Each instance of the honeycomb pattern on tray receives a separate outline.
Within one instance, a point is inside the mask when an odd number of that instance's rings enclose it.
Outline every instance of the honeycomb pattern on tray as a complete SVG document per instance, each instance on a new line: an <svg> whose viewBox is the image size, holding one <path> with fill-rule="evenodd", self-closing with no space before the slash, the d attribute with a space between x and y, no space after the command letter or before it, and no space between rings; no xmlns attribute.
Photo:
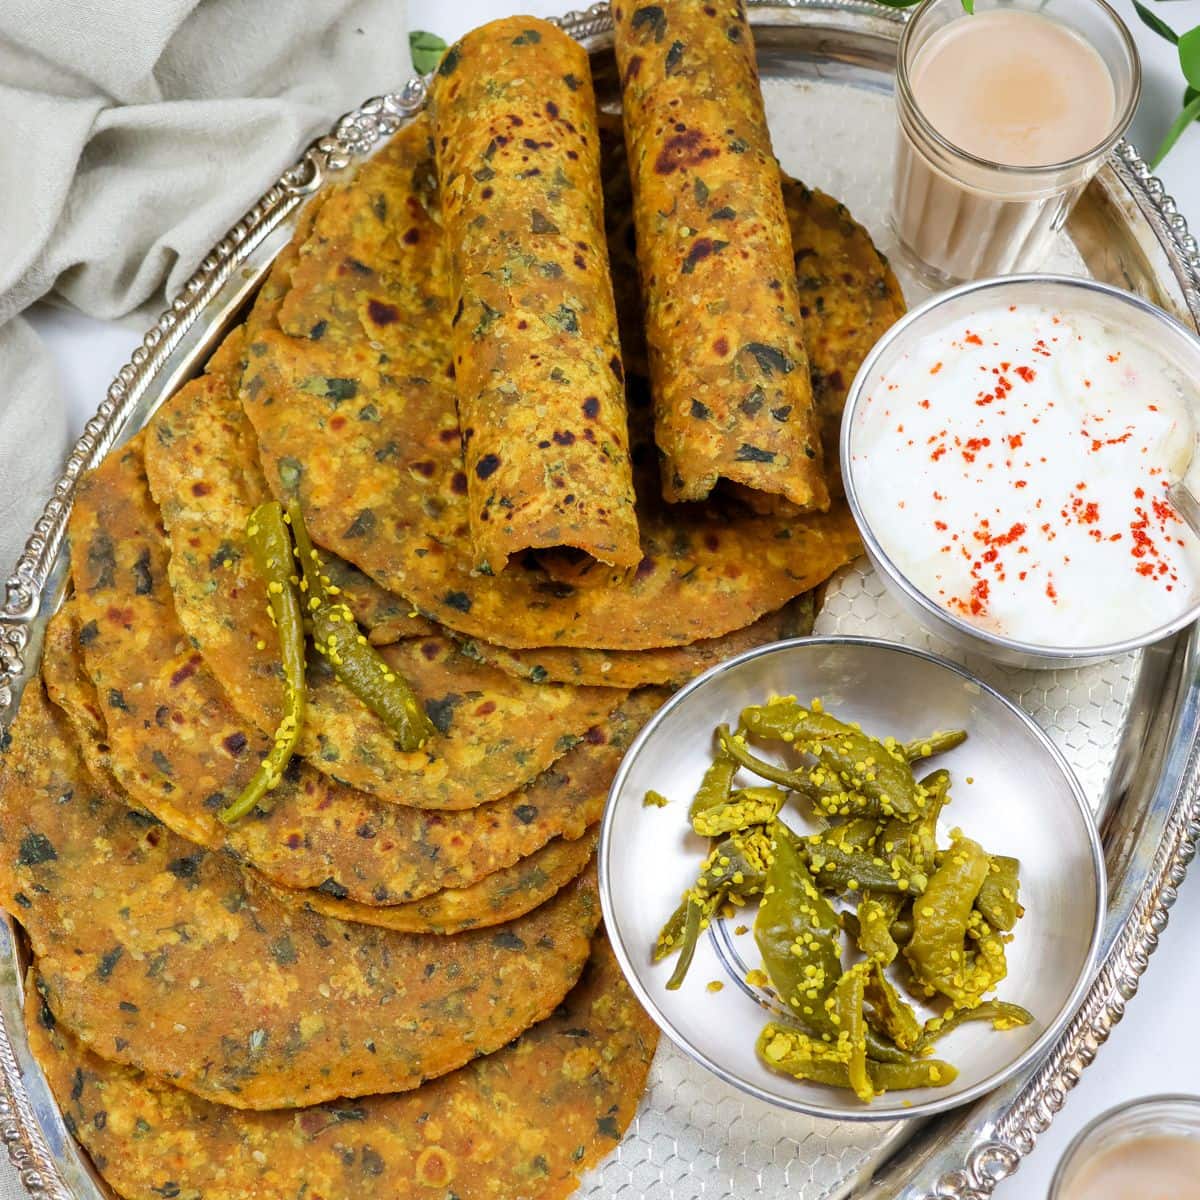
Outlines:
<svg viewBox="0 0 1200 1200"><path fill-rule="evenodd" d="M908 1132L899 1122L865 1125L818 1120L784 1112L737 1091L688 1058L663 1037L640 1114L613 1155L586 1177L579 1195L590 1200L768 1200L839 1200L870 1174ZM816 633L870 635L913 644L956 659L1029 712L1051 736L1079 776L1094 809L1102 801L1137 676L1138 655L1094 667L1054 672L1021 671L962 656L926 633L900 611L864 559L831 580ZM926 298L930 290L905 266L888 223L894 113L891 95L855 80L837 64L806 64L820 78L797 79L763 78L775 150L787 172L844 200L894 264L911 308ZM1075 274L1088 273L1073 244L1063 236L1046 269Z"/></svg>
<svg viewBox="0 0 1200 1200"><path fill-rule="evenodd" d="M747 1200L751 1197L785 1197L810 1200L844 1194L845 1186L868 1171L900 1134L900 1125L865 1126L818 1120L783 1111L743 1094L719 1081L664 1040L652 1068L650 1086L639 1116L614 1154L593 1173L582 1195L617 1200Z"/></svg>

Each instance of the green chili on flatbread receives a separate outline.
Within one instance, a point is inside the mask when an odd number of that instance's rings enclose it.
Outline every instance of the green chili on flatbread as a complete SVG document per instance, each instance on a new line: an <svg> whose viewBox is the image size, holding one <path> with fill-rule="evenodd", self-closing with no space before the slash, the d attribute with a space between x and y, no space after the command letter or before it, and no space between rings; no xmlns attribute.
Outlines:
<svg viewBox="0 0 1200 1200"><path fill-rule="evenodd" d="M130 752L142 759L148 779L158 781L166 773L153 760L144 725L162 703L170 703L205 666L253 731L278 727L284 694L262 580L252 571L244 582L193 553L188 532L205 523L171 516L170 560L134 445L117 452L82 482L71 519L72 555L79 624L96 628L83 653L103 701L113 688L125 697L127 707L111 706L107 718L115 750L120 726L130 727ZM383 659L412 685L440 735L415 752L403 752L388 727L339 682L319 656L309 666L306 722L299 749L309 764L338 781L390 802L431 809L465 809L502 797L535 777L617 706L624 694L620 690L538 686L465 658L447 638L432 637L381 647ZM223 431L219 404L200 405L189 384L157 414L148 438L169 427L174 434L173 477L193 487L214 472L233 440ZM219 509L236 555L248 512L224 503ZM146 658L155 661L179 660L155 684L156 703L148 712ZM222 789L228 782L218 775L207 781L210 792ZM190 722L206 709L189 704L184 713Z"/></svg>
<svg viewBox="0 0 1200 1200"><path fill-rule="evenodd" d="M449 936L398 933L321 916L286 904L228 856L206 852L131 810L88 775L66 725L35 681L26 690L0 784L0 896L29 933L47 1003L57 1019L98 1055L142 1069L199 1095L239 1108L277 1108L410 1088L501 1047L553 1011L580 975L600 913L591 870L532 913L505 925Z"/></svg>
<svg viewBox="0 0 1200 1200"><path fill-rule="evenodd" d="M252 765L227 754L241 734L235 717L202 664L180 685L164 720L143 731L152 764L155 750L174 766L172 777L143 777L136 759L110 744L104 706L81 664L80 632L73 600L49 622L42 669L51 698L71 718L89 768L102 779L114 775L130 805L151 812L179 835L212 849L228 850L282 888L314 889L331 898L383 907L410 903L439 892L465 889L492 874L515 866L556 838L576 840L601 816L608 788L625 748L664 697L650 689L637 692L529 784L498 801L460 812L437 812L388 804L346 787L299 763L286 773L268 808L258 808L231 828L218 820L215 812L226 800L226 791L209 792L215 778L234 770L228 796L236 794L237 780L248 777ZM147 643L143 663L150 681L173 678L173 657L160 666L153 658L162 647Z"/></svg>

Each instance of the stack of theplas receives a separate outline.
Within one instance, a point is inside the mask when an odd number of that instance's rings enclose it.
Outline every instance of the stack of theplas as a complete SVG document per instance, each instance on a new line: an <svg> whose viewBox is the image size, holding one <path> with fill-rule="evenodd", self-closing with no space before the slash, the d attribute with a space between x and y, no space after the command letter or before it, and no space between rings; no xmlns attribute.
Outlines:
<svg viewBox="0 0 1200 1200"><path fill-rule="evenodd" d="M840 204L779 176L766 139L749 30L739 6L678 3L615 11L628 126L597 114L586 53L550 24L519 17L479 29L446 55L424 113L350 177L314 197L248 315L206 367L80 486L70 527L72 591L48 630L41 678L28 687L0 774L0 900L27 930L36 963L29 979L30 1037L72 1128L114 1190L126 1197L360 1196L561 1197L614 1146L636 1111L657 1040L603 940L592 858L607 789L625 747L673 687L741 649L810 629L816 589L859 548L831 456L844 391L866 349L903 308L888 266ZM240 821L221 818L277 742L288 694L266 578L246 536L251 513L272 498L302 514L327 579L388 671L412 686L433 733L412 749L323 656L309 653L304 721L289 768ZM728 123L709 101L720 86L731 96Z"/></svg>

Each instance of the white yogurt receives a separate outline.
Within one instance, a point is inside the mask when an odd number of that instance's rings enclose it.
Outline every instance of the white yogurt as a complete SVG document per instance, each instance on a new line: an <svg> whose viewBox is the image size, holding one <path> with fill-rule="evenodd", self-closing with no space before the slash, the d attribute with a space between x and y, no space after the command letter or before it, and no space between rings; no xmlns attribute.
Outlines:
<svg viewBox="0 0 1200 1200"><path fill-rule="evenodd" d="M1167 488L1187 471L1195 443L1194 416L1200 401L1151 345L1094 317L1026 303L982 307L967 319L926 335L863 390L851 441L851 463L863 515L885 553L916 588L960 618L993 633L1030 644L1070 649L1117 643L1166 624L1191 607L1200 593L1200 542L1167 498Z"/></svg>

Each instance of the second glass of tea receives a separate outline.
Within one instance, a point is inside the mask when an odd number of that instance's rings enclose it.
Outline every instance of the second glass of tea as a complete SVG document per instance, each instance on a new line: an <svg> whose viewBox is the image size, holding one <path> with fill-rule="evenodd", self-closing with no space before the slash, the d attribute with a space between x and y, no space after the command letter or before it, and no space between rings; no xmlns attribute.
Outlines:
<svg viewBox="0 0 1200 1200"><path fill-rule="evenodd" d="M896 84L899 130L893 199L893 223L903 246L932 277L945 283L1036 269L1084 188L1130 124L1140 93L1141 65L1129 30L1104 0L976 0L974 15L964 11L961 0L926 0L907 23L900 42Z"/></svg>

